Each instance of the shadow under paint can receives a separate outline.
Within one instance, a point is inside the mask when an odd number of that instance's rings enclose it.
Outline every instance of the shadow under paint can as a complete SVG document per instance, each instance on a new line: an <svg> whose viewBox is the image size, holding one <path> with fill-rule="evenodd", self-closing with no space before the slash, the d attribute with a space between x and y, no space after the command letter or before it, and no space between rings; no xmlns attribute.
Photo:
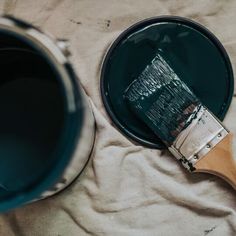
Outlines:
<svg viewBox="0 0 236 236"><path fill-rule="evenodd" d="M46 35L36 28L26 23L10 17L1 17L0 22L0 66L1 70L0 87L0 211L5 211L33 201L47 197L60 191L70 184L81 172L87 163L93 146L95 129L93 115L87 98L67 58L68 50L65 41L58 41Z"/></svg>

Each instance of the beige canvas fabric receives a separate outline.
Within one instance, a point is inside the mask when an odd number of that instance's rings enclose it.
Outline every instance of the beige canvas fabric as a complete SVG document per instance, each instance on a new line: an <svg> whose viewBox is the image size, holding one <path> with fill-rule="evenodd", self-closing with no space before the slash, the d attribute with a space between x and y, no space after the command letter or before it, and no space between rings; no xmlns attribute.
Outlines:
<svg viewBox="0 0 236 236"><path fill-rule="evenodd" d="M168 152L148 149L133 144L113 127L102 105L99 88L99 77L102 59L109 45L124 29L136 22L146 18L165 14L185 16L197 21L209 28L220 39L230 55L233 66L236 66L236 1L232 0L161 0L17 0L0 0L0 13L12 14L39 26L57 37L69 39L71 43L72 59L74 66L77 71L83 86L91 100L97 124L96 141L90 163L82 176L69 188L60 194L45 200L31 204L0 216L0 236L7 236L170 236L174 235L209 236L221 236L236 235L236 193L225 183L216 177L205 174L188 174ZM236 98L235 97L224 123L236 134ZM233 150L236 156L236 144Z"/></svg>

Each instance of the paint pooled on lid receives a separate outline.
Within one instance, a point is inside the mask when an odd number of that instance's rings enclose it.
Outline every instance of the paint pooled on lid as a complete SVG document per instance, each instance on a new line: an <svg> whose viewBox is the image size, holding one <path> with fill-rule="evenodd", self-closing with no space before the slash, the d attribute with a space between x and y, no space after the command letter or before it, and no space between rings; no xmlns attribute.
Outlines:
<svg viewBox="0 0 236 236"><path fill-rule="evenodd" d="M151 62L138 77L137 79L132 82L126 90L124 96L133 112L143 121L147 124L150 129L168 146L170 146L179 134L192 122L202 105L200 101L187 86L178 76L169 65L162 56L158 53Z"/></svg>

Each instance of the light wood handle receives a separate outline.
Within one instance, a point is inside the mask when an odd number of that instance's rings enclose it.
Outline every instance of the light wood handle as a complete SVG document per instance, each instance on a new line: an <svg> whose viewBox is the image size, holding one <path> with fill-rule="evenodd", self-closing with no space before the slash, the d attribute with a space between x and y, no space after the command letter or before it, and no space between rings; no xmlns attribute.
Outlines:
<svg viewBox="0 0 236 236"><path fill-rule="evenodd" d="M193 172L204 172L216 175L222 178L226 181L236 190L236 164L233 158L232 149L232 141L233 135L230 133L219 143L205 156L196 163L194 167L197 169Z"/></svg>

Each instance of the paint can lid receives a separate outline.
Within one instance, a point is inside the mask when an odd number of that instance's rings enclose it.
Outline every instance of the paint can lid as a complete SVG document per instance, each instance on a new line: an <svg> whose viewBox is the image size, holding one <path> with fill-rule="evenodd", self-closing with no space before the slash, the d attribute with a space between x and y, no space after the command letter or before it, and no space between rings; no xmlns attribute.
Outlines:
<svg viewBox="0 0 236 236"><path fill-rule="evenodd" d="M216 37L204 27L186 18L170 16L164 16L149 19L139 22L126 30L115 40L104 59L101 75L101 92L103 101L106 109L112 121L122 133L135 142L144 145L148 147L162 149L164 145L143 122L138 119L130 110L123 97L124 91L133 80L139 75L155 56L158 50L161 50L165 55L175 71L179 76L193 91L210 110L222 121L229 107L233 93L233 73L231 64L227 53L222 45Z"/></svg>

